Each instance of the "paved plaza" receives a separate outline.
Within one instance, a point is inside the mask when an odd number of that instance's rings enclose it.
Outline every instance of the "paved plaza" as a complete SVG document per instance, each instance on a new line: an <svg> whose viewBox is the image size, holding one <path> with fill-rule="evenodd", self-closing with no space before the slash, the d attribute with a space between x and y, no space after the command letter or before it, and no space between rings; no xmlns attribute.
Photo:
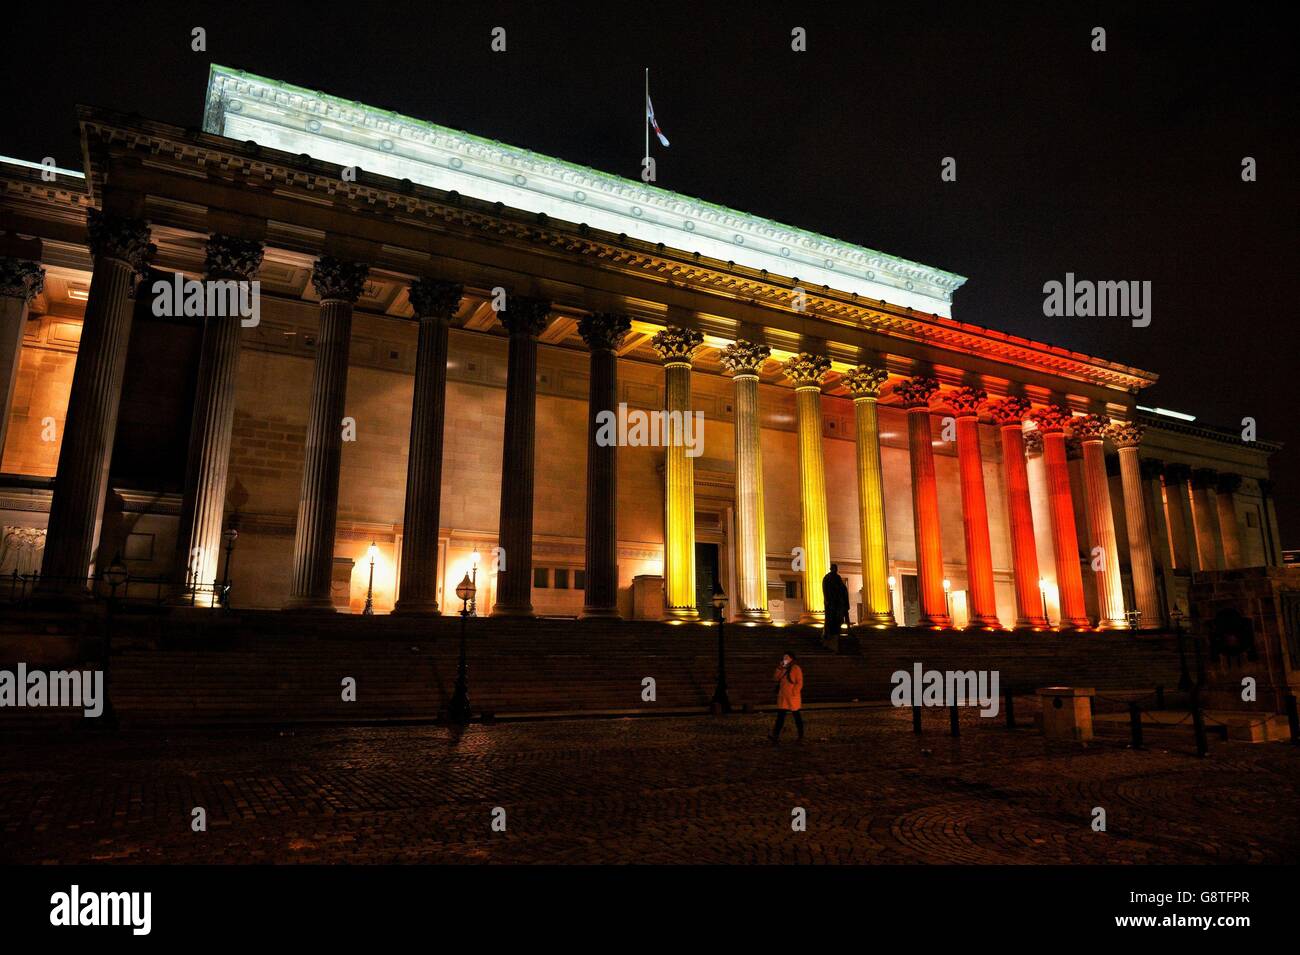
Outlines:
<svg viewBox="0 0 1300 955"><path fill-rule="evenodd" d="M1148 738L1148 749L1131 752L1119 738L1049 752L1039 732L965 714L960 738L948 737L946 713L926 712L924 735L912 735L909 712L880 707L807 712L808 739L796 744L791 725L777 748L767 742L768 715L511 723L471 727L461 736L442 726L330 727L179 735L79 733L50 740L10 733L0 744L0 858L15 862L167 862L822 863L1219 863L1300 861L1300 827L1294 795L1300 783L1300 747L1215 741L1208 759L1195 758L1189 732ZM206 809L207 832L190 831L193 808ZM1091 829L1094 807L1106 810L1106 832ZM806 813L806 832L791 829L796 808Z"/></svg>

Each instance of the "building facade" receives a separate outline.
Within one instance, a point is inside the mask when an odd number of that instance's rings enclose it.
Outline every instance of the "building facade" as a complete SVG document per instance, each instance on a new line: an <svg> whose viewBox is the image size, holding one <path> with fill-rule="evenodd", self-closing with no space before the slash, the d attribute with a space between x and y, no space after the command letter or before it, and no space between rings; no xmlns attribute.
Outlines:
<svg viewBox="0 0 1300 955"><path fill-rule="evenodd" d="M1192 572L1282 564L1267 461L1276 446L1139 406L1153 373L962 322L951 311L962 277L536 154L237 71L213 68L203 131L82 107L84 172L0 162L0 382L3 386L0 574L61 598L75 598L110 567L152 584L160 601L211 605L228 579L234 606L360 612L457 613L456 583L472 575L478 613L698 620L721 588L730 619L755 624L822 621L822 579L833 562L850 587L852 622L866 626L1085 628L1161 627L1183 612Z"/></svg>

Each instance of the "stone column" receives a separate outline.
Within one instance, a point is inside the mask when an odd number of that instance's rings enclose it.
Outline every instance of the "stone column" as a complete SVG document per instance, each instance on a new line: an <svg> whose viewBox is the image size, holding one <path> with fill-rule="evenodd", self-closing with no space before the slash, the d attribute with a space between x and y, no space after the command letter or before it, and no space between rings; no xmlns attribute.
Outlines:
<svg viewBox="0 0 1300 955"><path fill-rule="evenodd" d="M43 290L45 272L36 262L10 257L0 257L0 460L2 460L14 390L19 368L23 336L31 300Z"/></svg>
<svg viewBox="0 0 1300 955"><path fill-rule="evenodd" d="M1155 573L1155 562L1152 551L1152 536L1148 525L1145 504L1146 497L1139 459L1139 447L1143 433L1142 425L1130 422L1113 425L1110 434L1118 450L1123 489L1131 568L1136 608L1140 612L1139 627L1146 629L1158 629L1164 623Z"/></svg>
<svg viewBox="0 0 1300 955"><path fill-rule="evenodd" d="M1198 569L1198 564L1189 509L1189 483L1191 468L1184 464L1168 464L1164 471L1164 486L1174 563L1177 570L1184 573L1190 573Z"/></svg>
<svg viewBox="0 0 1300 955"><path fill-rule="evenodd" d="M878 414L879 390L889 378L885 368L863 365L847 371L842 380L853 396L856 428L856 462L860 528L860 539L865 619L859 622L867 626L891 627L896 625L893 613L888 580L888 551L883 492L883 476L880 453Z"/></svg>
<svg viewBox="0 0 1300 955"><path fill-rule="evenodd" d="M617 602L617 424L600 423L606 419L618 420L617 351L631 327L630 317L620 313L597 313L580 319L579 331L590 352L587 466L586 553L586 586L582 617L619 618Z"/></svg>
<svg viewBox="0 0 1300 955"><path fill-rule="evenodd" d="M320 312L299 504L297 515L291 594L285 609L334 611L331 589L342 445L342 421L345 407L353 305L362 293L369 271L368 266L323 255L315 264L311 280L320 300Z"/></svg>
<svg viewBox="0 0 1300 955"><path fill-rule="evenodd" d="M134 307L135 282L145 270L150 253L148 226L142 221L89 210L88 235L94 262L90 292L86 307L52 497L42 571L43 590L82 591L89 572L107 486Z"/></svg>
<svg viewBox="0 0 1300 955"><path fill-rule="evenodd" d="M1212 469L1200 468L1191 472L1191 484L1195 547L1197 558L1197 569L1207 571L1220 569L1214 530L1218 522L1217 509L1214 497L1218 479L1218 473Z"/></svg>
<svg viewBox="0 0 1300 955"><path fill-rule="evenodd" d="M1242 483L1241 475L1229 473L1220 473L1216 486L1216 502L1225 569L1236 569L1243 565L1241 544L1236 512L1234 495Z"/></svg>
<svg viewBox="0 0 1300 955"><path fill-rule="evenodd" d="M941 395L955 415L968 580L970 599L970 626L991 629L1002 627L997 612L987 508L978 425L979 410L988 396L983 389L964 387Z"/></svg>
<svg viewBox="0 0 1300 955"><path fill-rule="evenodd" d="M1086 512L1090 538L1094 548L1101 547L1100 561L1102 569L1093 571L1098 600L1098 629L1123 629L1127 627L1117 541L1103 441L1110 430L1111 420L1104 415L1090 414L1073 420L1072 425L1082 443ZM1091 565L1098 563L1098 555L1089 554Z"/></svg>
<svg viewBox="0 0 1300 955"><path fill-rule="evenodd" d="M1261 534L1265 545L1267 565L1272 566L1282 566L1281 546L1275 507L1273 501L1274 481L1270 479L1258 479L1258 483L1263 507Z"/></svg>
<svg viewBox="0 0 1300 955"><path fill-rule="evenodd" d="M241 315L205 315L188 449L186 479L178 525L174 566L174 597L180 602L212 607L216 591L199 592L196 588L216 585L221 547L234 414L237 371L241 346ZM246 283L255 279L265 253L261 242L216 234L209 237L206 253L205 278L207 282Z"/></svg>
<svg viewBox="0 0 1300 955"><path fill-rule="evenodd" d="M759 399L759 372L771 353L768 346L743 340L738 340L722 349L719 359L724 368L734 375L735 488L736 492L736 593L733 605L736 619L757 623L771 622L767 599L766 549Z"/></svg>
<svg viewBox="0 0 1300 955"><path fill-rule="evenodd" d="M1039 410L1032 415L1043 437L1044 459L1047 476L1057 583L1061 613L1060 628L1090 630L1090 623L1087 617L1079 561L1079 553L1068 465L1066 458L1064 429L1072 417L1067 410L1054 406Z"/></svg>
<svg viewBox="0 0 1300 955"><path fill-rule="evenodd" d="M459 284L422 277L410 284L408 297L418 324L417 350L412 405L407 476L403 522L399 593L393 612L400 614L438 614L437 577L449 330L451 319L460 305L463 289Z"/></svg>
<svg viewBox="0 0 1300 955"><path fill-rule="evenodd" d="M551 307L549 301L510 295L505 309L497 314L509 336L499 535L499 545L504 551L505 565L498 572L496 601L491 615L507 617L531 617L533 514L538 337L548 324Z"/></svg>
<svg viewBox="0 0 1300 955"><path fill-rule="evenodd" d="M699 615L696 605L695 586L694 492L693 459L688 456L684 442L675 439L665 450L665 485L664 580L665 594L664 617L669 620L696 620ZM693 355L703 339L702 334L692 329L670 326L654 336L651 343L665 367L665 407L670 423L675 413L684 428L692 412L691 389L691 372Z"/></svg>
<svg viewBox="0 0 1300 955"><path fill-rule="evenodd" d="M1042 611L1043 601L1039 583L1039 568L1035 542L1033 517L1025 455L1023 423L1030 406L1024 398L1012 396L993 403L989 409L1000 428L1004 475L1006 488L1018 613L1016 623L1017 629L1045 629L1049 624Z"/></svg>
<svg viewBox="0 0 1300 955"><path fill-rule="evenodd" d="M824 461L822 442L821 387L831 367L828 357L802 351L784 364L785 374L794 382L799 453L801 519L804 566L804 609L799 623L821 626L826 622L822 581L830 568L830 556Z"/></svg>
<svg viewBox="0 0 1300 955"><path fill-rule="evenodd" d="M919 376L901 383L896 389L907 412L912 489L921 625L938 629L951 627L952 623L943 586L943 565L937 484L933 454L929 405L930 397L938 391L938 383L934 378Z"/></svg>

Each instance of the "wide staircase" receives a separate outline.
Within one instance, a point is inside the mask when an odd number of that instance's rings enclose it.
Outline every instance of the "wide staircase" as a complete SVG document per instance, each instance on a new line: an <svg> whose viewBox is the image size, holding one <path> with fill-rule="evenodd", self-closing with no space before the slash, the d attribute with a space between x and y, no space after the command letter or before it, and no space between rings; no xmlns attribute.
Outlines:
<svg viewBox="0 0 1300 955"><path fill-rule="evenodd" d="M409 619L395 616L315 615L278 612L197 612L193 610L89 620L82 614L23 614L0 626L0 666L12 668L15 647L49 646L53 640L80 648L80 657L97 657L105 629L112 631L111 687L115 708L122 724L183 725L435 719L448 708L455 683L462 621L458 618ZM860 655L839 655L823 647L816 627L752 628L727 624L725 632L727 678L732 706L770 706L774 699L773 669L785 650L797 653L805 675L804 703L886 702L893 672L921 663L926 670L998 670L1001 687L1026 692L1054 682L1114 689L1146 689L1177 684L1179 668L1175 640L1169 635L940 632L902 628L862 633ZM641 622L472 618L465 621L470 701L474 713L502 717L672 713L704 710L715 692L718 629L712 625ZM23 711L3 710L0 721L20 726ZM355 680L355 701L344 701L344 681ZM56 719L55 713L26 711L29 720Z"/></svg>

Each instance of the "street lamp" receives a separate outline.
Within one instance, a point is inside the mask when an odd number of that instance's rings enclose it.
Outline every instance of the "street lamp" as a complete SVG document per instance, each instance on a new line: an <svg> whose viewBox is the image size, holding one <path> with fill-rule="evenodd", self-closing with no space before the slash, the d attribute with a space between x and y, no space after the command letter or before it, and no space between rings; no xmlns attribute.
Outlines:
<svg viewBox="0 0 1300 955"><path fill-rule="evenodd" d="M222 606L229 607L229 592L231 581L230 575L232 555L238 536L238 532L232 521L231 525L225 532L223 536L225 547L225 568L222 586Z"/></svg>
<svg viewBox="0 0 1300 955"><path fill-rule="evenodd" d="M458 598L462 600L460 646L456 681L450 707L449 717L451 722L462 725L469 723L471 716L470 705L468 696L466 646L466 619L470 615L469 604L475 598L476 586L467 572L455 591Z"/></svg>
<svg viewBox="0 0 1300 955"><path fill-rule="evenodd" d="M942 581L942 585L945 596L945 605L946 613L950 620L952 616L951 597L951 583L950 579L944 578Z"/></svg>
<svg viewBox="0 0 1300 955"><path fill-rule="evenodd" d="M471 579L474 586L470 597L469 610L471 616L477 616L476 599L477 568L480 560L480 554L476 545L471 553Z"/></svg>
<svg viewBox="0 0 1300 955"><path fill-rule="evenodd" d="M1043 619L1050 622L1048 614L1047 587L1047 583L1044 578L1040 578L1038 583L1042 605Z"/></svg>
<svg viewBox="0 0 1300 955"><path fill-rule="evenodd" d="M103 717L108 728L115 731L118 727L118 723L112 700L111 683L111 659L114 624L113 617L117 599L117 590L129 581L129 572L118 555L104 573L104 579L110 588L110 597L106 614L104 650L104 706Z"/></svg>
<svg viewBox="0 0 1300 955"><path fill-rule="evenodd" d="M727 598L719 582L715 581L712 602L714 610L714 617L718 630L718 658L716 686L711 705L717 707L722 714L730 713L731 709L728 693L725 666L725 645L724 641L725 611Z"/></svg>
<svg viewBox="0 0 1300 955"><path fill-rule="evenodd" d="M894 598L896 582L896 577L890 574L887 579L889 594L889 598L891 613L894 606Z"/></svg>
<svg viewBox="0 0 1300 955"><path fill-rule="evenodd" d="M363 615L373 615L373 588L374 570L377 553L377 545L373 540L368 549L369 563L369 580L365 604L363 610Z"/></svg>

